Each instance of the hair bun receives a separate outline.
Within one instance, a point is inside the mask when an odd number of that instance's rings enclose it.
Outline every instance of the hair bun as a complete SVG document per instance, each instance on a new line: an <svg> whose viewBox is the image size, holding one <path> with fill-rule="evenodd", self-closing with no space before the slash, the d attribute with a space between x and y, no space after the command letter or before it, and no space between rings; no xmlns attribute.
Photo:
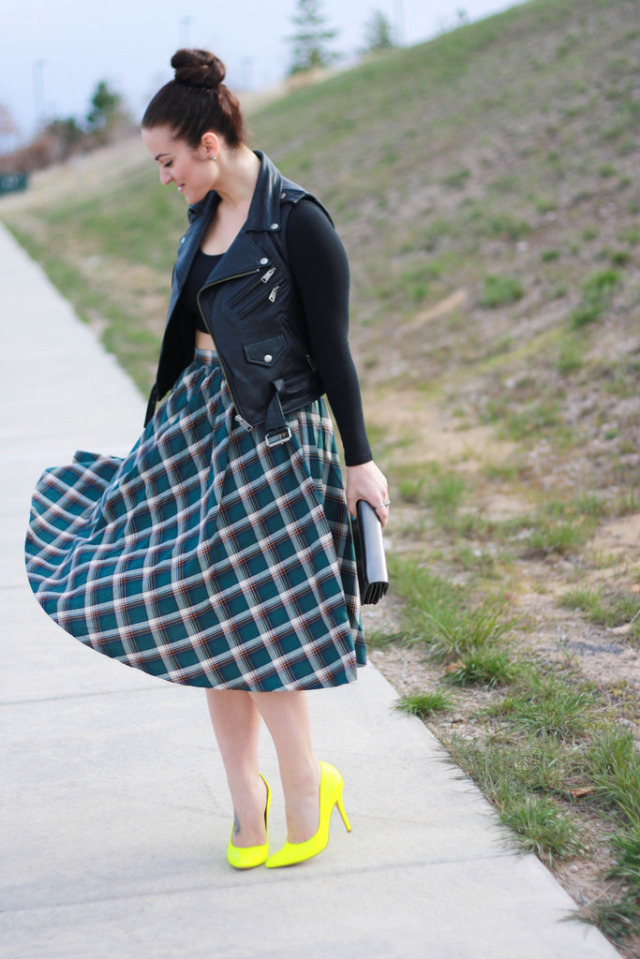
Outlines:
<svg viewBox="0 0 640 959"><path fill-rule="evenodd" d="M175 81L188 86L209 89L216 89L225 78L226 70L221 60L209 51L196 49L181 49L176 52L171 60L171 66L175 69Z"/></svg>

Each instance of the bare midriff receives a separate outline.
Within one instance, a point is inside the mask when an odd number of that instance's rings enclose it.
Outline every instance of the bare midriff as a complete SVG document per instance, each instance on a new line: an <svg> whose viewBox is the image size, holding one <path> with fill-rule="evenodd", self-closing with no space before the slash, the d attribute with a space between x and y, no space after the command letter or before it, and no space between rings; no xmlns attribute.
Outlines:
<svg viewBox="0 0 640 959"><path fill-rule="evenodd" d="M212 337L208 334L198 330L196 330L196 337L195 342L196 348L205 350L214 351L215 349L215 345Z"/></svg>

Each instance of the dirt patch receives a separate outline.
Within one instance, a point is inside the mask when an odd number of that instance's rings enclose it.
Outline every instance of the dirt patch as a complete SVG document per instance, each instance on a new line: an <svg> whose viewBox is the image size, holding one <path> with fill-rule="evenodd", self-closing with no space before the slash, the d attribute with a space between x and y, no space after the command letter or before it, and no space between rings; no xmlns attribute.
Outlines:
<svg viewBox="0 0 640 959"><path fill-rule="evenodd" d="M640 581L640 572L636 565L640 558L640 512L609 521L602 525L591 542L591 548L597 553L614 556L618 559L624 559L624 568L635 567L633 577L636 582Z"/></svg>
<svg viewBox="0 0 640 959"><path fill-rule="evenodd" d="M374 393L365 392L365 405L368 423L382 434L381 445L385 445L385 436L394 447L393 460L395 465L399 463L433 461L450 464L463 464L466 471L474 471L484 466L501 465L509 461L515 454L516 448L514 444L496 438L493 428L481 425L461 426L458 420L447 410L425 398L424 394L414 390L390 391L381 390Z"/></svg>

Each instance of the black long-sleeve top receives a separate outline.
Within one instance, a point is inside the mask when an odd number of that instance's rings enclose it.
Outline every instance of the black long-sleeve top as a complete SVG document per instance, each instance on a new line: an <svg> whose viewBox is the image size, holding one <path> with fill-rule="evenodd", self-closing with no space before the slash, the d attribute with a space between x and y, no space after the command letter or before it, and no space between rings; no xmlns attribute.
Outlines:
<svg viewBox="0 0 640 959"><path fill-rule="evenodd" d="M286 227L287 260L293 280L301 299L311 354L325 390L343 443L346 465L351 466L370 461L372 456L366 433L359 384L348 341L349 315L349 268L346 253L337 233L321 209L314 202L303 200L291 210ZM194 260L183 294L184 305L197 329L208 333L197 307L197 295L218 258L199 252Z"/></svg>

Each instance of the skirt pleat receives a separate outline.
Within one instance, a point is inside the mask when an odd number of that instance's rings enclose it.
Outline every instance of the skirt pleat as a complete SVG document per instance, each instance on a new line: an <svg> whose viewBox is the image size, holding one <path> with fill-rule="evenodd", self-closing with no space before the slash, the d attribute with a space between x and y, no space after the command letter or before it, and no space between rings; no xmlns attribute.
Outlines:
<svg viewBox="0 0 640 959"><path fill-rule="evenodd" d="M72 464L46 470L34 491L26 548L26 567L30 585L43 608L63 629L99 652L168 681L189 685L259 691L321 688L351 682L366 659L351 531L332 423L322 398L287 417L293 438L282 446L268 448L261 426L248 433L237 422L216 354L197 350L194 359L125 459L78 451Z"/></svg>

